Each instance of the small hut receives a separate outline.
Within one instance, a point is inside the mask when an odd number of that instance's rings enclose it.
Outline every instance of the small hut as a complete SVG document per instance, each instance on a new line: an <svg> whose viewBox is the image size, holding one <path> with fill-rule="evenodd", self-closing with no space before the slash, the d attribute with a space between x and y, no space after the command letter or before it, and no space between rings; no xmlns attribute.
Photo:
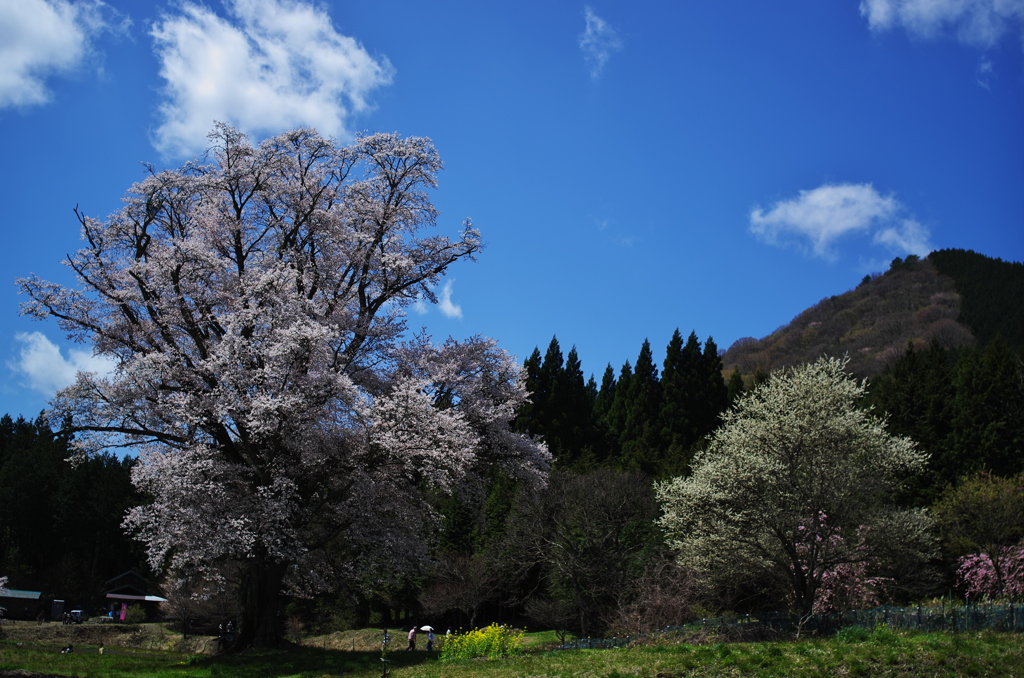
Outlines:
<svg viewBox="0 0 1024 678"><path fill-rule="evenodd" d="M8 619L29 620L35 619L40 609L41 592L9 589L0 589L0 607L5 609L3 616Z"/></svg>

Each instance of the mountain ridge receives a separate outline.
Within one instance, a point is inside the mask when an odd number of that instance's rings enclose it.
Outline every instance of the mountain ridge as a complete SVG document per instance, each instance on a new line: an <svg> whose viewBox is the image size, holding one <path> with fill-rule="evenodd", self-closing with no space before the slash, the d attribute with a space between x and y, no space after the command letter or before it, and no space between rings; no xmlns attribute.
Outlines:
<svg viewBox="0 0 1024 678"><path fill-rule="evenodd" d="M895 258L887 272L865 277L856 288L823 299L762 339L745 337L736 341L721 355L725 373L735 370L748 376L813 361L822 355L849 356L849 370L858 377L875 377L905 352L909 344L922 349L934 342L945 349L988 342L998 335L1017 352L1024 348L1024 264L992 258L969 250L949 249L934 251L922 260L912 254L905 259Z"/></svg>

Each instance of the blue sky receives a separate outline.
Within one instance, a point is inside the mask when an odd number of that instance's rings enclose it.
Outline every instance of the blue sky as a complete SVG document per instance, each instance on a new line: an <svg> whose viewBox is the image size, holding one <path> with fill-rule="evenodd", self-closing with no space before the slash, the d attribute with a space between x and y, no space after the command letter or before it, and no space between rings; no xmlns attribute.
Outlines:
<svg viewBox="0 0 1024 678"><path fill-rule="evenodd" d="M442 211L440 230L453 233L470 216L488 243L478 262L455 265L439 292L443 303L410 313L410 326L424 326L437 337L488 334L522 359L557 334L565 352L576 344L587 374L634 359L648 337L659 360L674 328L714 339L723 350L741 336L762 337L823 297L844 292L897 256L957 246L1013 261L1024 261L1024 0L809 0L692 2L424 2L417 0L316 3L280 0L173 1L0 0L0 224L6 289L0 285L0 410L33 417L78 368L99 368L88 347L68 343L57 326L20 317L15 278L32 272L53 280L72 282L60 260L81 245L73 207L97 217L114 212L124 191L143 176L142 162L175 167L202 149L214 120L232 122L257 138L306 124L343 141L364 130L432 137L446 165L433 200Z"/></svg>

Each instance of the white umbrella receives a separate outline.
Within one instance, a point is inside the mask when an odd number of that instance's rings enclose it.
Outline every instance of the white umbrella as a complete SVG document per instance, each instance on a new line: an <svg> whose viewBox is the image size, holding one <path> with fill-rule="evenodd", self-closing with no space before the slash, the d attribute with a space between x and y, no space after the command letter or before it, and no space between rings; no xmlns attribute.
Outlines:
<svg viewBox="0 0 1024 678"><path fill-rule="evenodd" d="M422 626L419 628L423 631L425 631L430 632L434 630L432 626L426 625L428 626Z"/></svg>

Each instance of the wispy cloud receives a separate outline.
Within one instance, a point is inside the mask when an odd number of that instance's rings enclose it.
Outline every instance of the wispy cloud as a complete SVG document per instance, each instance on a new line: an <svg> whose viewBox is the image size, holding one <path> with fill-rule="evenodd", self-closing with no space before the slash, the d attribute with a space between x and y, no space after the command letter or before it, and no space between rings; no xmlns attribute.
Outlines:
<svg viewBox="0 0 1024 678"><path fill-rule="evenodd" d="M16 360L6 362L9 369L25 378L29 388L47 396L53 396L56 391L73 383L77 372L95 372L105 376L114 369L114 363L107 358L94 356L91 352L77 349L69 349L67 359L61 353L60 348L39 332L17 333L14 338L21 346Z"/></svg>
<svg viewBox="0 0 1024 678"><path fill-rule="evenodd" d="M438 299L438 307L442 314L449 318L457 318L461 319L463 315L461 306L453 303L451 299L452 295L453 280L447 280L441 290Z"/></svg>
<svg viewBox="0 0 1024 678"><path fill-rule="evenodd" d="M877 231L874 236L874 243L886 246L890 251L925 256L930 252L932 248L929 242L930 233L923 225L912 219L904 219L895 224Z"/></svg>
<svg viewBox="0 0 1024 678"><path fill-rule="evenodd" d="M808 249L814 256L831 260L836 258L836 244L839 239L852 234L874 234L873 243L902 254L909 253L925 256L930 250L928 230L916 221L901 216L907 210L893 195L883 196L877 192L871 184L827 184L812 190L801 190L796 198L780 201L766 211L758 207L752 210L750 216L750 230L770 244L781 245L794 244L799 247Z"/></svg>
<svg viewBox="0 0 1024 678"><path fill-rule="evenodd" d="M1024 40L1024 0L862 0L859 7L861 13L868 21L869 27L874 31L885 31L902 26L912 37L928 39L951 33L963 43L983 48L994 47L1007 33L1014 33Z"/></svg>
<svg viewBox="0 0 1024 678"><path fill-rule="evenodd" d="M373 57L353 38L337 33L325 9L297 0L225 0L228 18L223 18L201 5L185 1L176 14L164 14L151 30L166 86L154 143L162 153L177 156L201 152L214 120L229 122L250 133L274 133L298 126L311 126L327 136L351 137L350 119L353 114L370 109L369 93L391 81L393 69L386 57Z"/></svg>
<svg viewBox="0 0 1024 678"><path fill-rule="evenodd" d="M51 100L52 94L45 83L49 77L74 71L82 66L93 51L93 40L105 30L116 32L126 30L130 21L102 2L95 0L72 3L67 0L2 0L0 4L0 107L43 105Z"/></svg>
<svg viewBox="0 0 1024 678"><path fill-rule="evenodd" d="M976 80L977 84L987 90L991 89L990 85L993 73L993 66L991 60L984 56L982 56L979 60L978 66L976 70Z"/></svg>
<svg viewBox="0 0 1024 678"><path fill-rule="evenodd" d="M595 217L594 222L598 231L603 234L603 240L623 248L632 248L635 244L637 240L636 236L618 228L613 219L596 219Z"/></svg>
<svg viewBox="0 0 1024 678"><path fill-rule="evenodd" d="M584 9L585 30L578 38L578 43L593 79L599 78L612 54L619 51L623 48L623 42L614 29L604 20L595 14L587 5Z"/></svg>

